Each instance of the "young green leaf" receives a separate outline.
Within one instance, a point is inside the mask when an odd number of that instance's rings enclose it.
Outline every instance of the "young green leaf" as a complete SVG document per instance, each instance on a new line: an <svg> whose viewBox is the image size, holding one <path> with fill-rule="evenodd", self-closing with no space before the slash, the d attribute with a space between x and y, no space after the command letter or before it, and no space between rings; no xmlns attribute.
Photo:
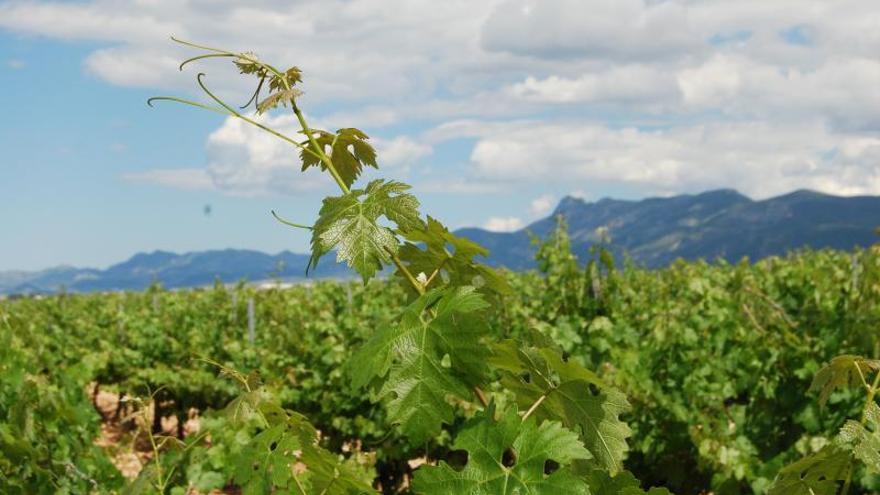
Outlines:
<svg viewBox="0 0 880 495"><path fill-rule="evenodd" d="M365 165L378 169L376 151L368 142L369 137L359 129L353 128L338 129L335 134L320 130L311 130L313 137L322 151L327 152L333 164L346 186L350 187L362 172ZM326 170L326 164L317 156L302 149L300 153L303 171L314 166L320 166L322 170ZM306 147L310 147L310 140L305 140L301 144Z"/></svg>
<svg viewBox="0 0 880 495"><path fill-rule="evenodd" d="M850 453L836 446L831 445L780 470L775 481L768 491L768 495L833 495L837 493L838 481L845 479L851 459Z"/></svg>
<svg viewBox="0 0 880 495"><path fill-rule="evenodd" d="M564 426L578 433L598 466L614 474L622 469L622 463L628 449L626 440L631 434L631 429L617 416L629 410L629 405L623 393L601 381L596 375L573 361L565 361L558 350L545 347L520 346L517 342L508 340L494 346L490 361L502 374L502 384L514 392L521 408L534 408L533 414L540 419L560 420Z"/></svg>
<svg viewBox="0 0 880 495"><path fill-rule="evenodd" d="M420 297L406 309L397 324L383 328L353 357L350 368L355 386L365 386L376 378L386 377L377 395L388 400L389 420L398 424L413 443L419 444L439 433L442 423L450 423L454 418L454 410L448 399L452 397L467 400L472 396L471 388L485 381L487 351L481 340L487 328L481 311L487 307L485 300L471 287L432 291Z"/></svg>
<svg viewBox="0 0 880 495"><path fill-rule="evenodd" d="M868 471L874 474L880 474L880 408L872 401L867 407L865 413L865 425L850 419L841 429L837 439L841 444L851 447L854 457L862 462L867 467Z"/></svg>
<svg viewBox="0 0 880 495"><path fill-rule="evenodd" d="M280 105L287 106L290 102L292 100L302 95L302 91L296 88L291 88L286 90L282 90L271 94L257 104L257 109L258 113L263 114L269 110L277 107Z"/></svg>
<svg viewBox="0 0 880 495"><path fill-rule="evenodd" d="M308 268L316 267L319 259L330 250L337 249L337 262L345 262L359 273L366 282L391 259L398 249L398 241L392 230L377 223L382 216L400 225L410 226L418 223L418 202L412 194L405 193L410 187L394 181L371 181L365 190L356 189L342 196L325 198L312 234L312 255Z"/></svg>
<svg viewBox="0 0 880 495"><path fill-rule="evenodd" d="M474 261L475 256L488 256L489 252L481 246L468 239L456 236L438 221L429 216L428 221L417 228L404 229L404 235L408 241L400 248L400 257L412 274L424 273L427 277L431 277L428 288L437 288L446 283L453 285L467 285L478 286L483 293L506 294L511 291L505 278L493 269ZM402 272L398 270L396 274L407 289L415 296L415 292ZM446 275L446 282L440 273Z"/></svg>
<svg viewBox="0 0 880 495"><path fill-rule="evenodd" d="M671 495L669 491L665 488L652 487L646 491L640 487L640 483L630 471L622 471L613 476L606 471L601 469L592 469L585 475L590 488L591 495Z"/></svg>
<svg viewBox="0 0 880 495"><path fill-rule="evenodd" d="M372 475L363 472L348 462L341 460L340 457L324 449L313 447L304 450L299 460L306 466L305 477L309 487L308 494L325 495L358 495L376 492L371 488Z"/></svg>
<svg viewBox="0 0 880 495"><path fill-rule="evenodd" d="M880 369L880 360L867 359L859 356L851 355L841 355L835 357L825 366L817 372L810 387L810 392L818 392L820 405L824 406L832 392L837 389L865 384L864 380L872 373Z"/></svg>
<svg viewBox="0 0 880 495"><path fill-rule="evenodd" d="M238 67L241 74L245 74L254 75L260 78L268 76L268 70L259 60L258 56L252 52L244 52L237 56L237 58L232 62Z"/></svg>
<svg viewBox="0 0 880 495"><path fill-rule="evenodd" d="M578 439L577 435L557 422L544 421L539 425L533 417L523 422L514 410L507 412L498 421L494 421L494 407L490 407L467 423L456 438L453 448L468 451L468 461L460 472L444 463L437 467L425 466L416 472L413 485L416 493L436 495L504 495L525 494L542 495L579 494L586 495L590 493L586 481L572 473L570 463L575 460L588 458L589 454ZM548 466L555 466L551 473Z"/></svg>

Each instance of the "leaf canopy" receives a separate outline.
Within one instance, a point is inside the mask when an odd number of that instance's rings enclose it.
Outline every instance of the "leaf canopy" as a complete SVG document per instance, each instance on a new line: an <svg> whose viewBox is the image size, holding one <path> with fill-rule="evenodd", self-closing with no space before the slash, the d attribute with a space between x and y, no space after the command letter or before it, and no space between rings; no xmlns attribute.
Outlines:
<svg viewBox="0 0 880 495"><path fill-rule="evenodd" d="M565 361L558 349L523 345L509 339L494 346L490 363L502 373L502 384L515 393L518 405L525 408L542 400L533 413L540 419L560 420L564 426L578 433L598 466L613 474L620 471L628 448L626 440L633 432L618 416L630 409L624 394L615 388L607 385L595 374L573 361Z"/></svg>
<svg viewBox="0 0 880 495"><path fill-rule="evenodd" d="M853 456L862 462L871 473L880 475L880 409L875 402L870 402L865 411L865 426L858 421L850 420L842 427L838 436L838 441L842 444L852 448Z"/></svg>
<svg viewBox="0 0 880 495"><path fill-rule="evenodd" d="M835 495L838 488L838 481L844 480L850 461L850 453L834 445L830 445L817 452L781 469L774 483L768 491L768 495Z"/></svg>
<svg viewBox="0 0 880 495"><path fill-rule="evenodd" d="M831 394L837 389L861 385L869 374L880 370L880 360L867 359L860 356L850 355L841 355L835 357L825 366L817 372L810 387L810 392L818 392L820 405L824 406Z"/></svg>
<svg viewBox="0 0 880 495"><path fill-rule="evenodd" d="M590 487L591 495L670 495L670 491L665 488L652 487L646 491L640 487L640 483L630 471L621 471L612 477L607 471L600 469L592 469L587 473L586 478Z"/></svg>
<svg viewBox="0 0 880 495"><path fill-rule="evenodd" d="M247 409L253 412L249 419L261 418L267 426L249 441L234 458L233 480L242 487L245 495L271 493L278 491L300 495L352 495L372 492L370 480L336 456L318 446L318 433L304 415L282 408L275 398L247 393L242 396L240 403L248 404Z"/></svg>
<svg viewBox="0 0 880 495"><path fill-rule="evenodd" d="M411 273L415 275L423 273L428 277L434 275L427 286L428 290L446 285L469 285L477 287L485 294L506 294L511 291L505 278L496 271L475 261L475 256L488 256L488 250L468 239L454 235L440 222L429 216L427 222L417 228L404 229L403 235L407 240L400 250L400 257ZM409 284L402 272L398 270L396 274L411 295L416 295L415 291Z"/></svg>
<svg viewBox="0 0 880 495"><path fill-rule="evenodd" d="M410 228L421 223L418 211L419 204L415 197L406 192L410 186L394 181L375 180L369 183L365 190L357 189L341 196L325 198L312 234L312 254L308 268L314 268L322 256L333 249L337 249L337 262L345 262L359 273L366 282L386 264L391 262L392 256L398 251L398 242L393 230L379 224L380 217L384 217L403 228Z"/></svg>
<svg viewBox="0 0 880 495"><path fill-rule="evenodd" d="M416 493L436 495L527 495L558 495L573 494L586 495L590 493L586 480L573 474L570 464L573 460L589 458L589 454L575 433L565 428L558 422L544 421L539 425L533 416L522 422L515 410L507 411L497 422L493 419L495 407L490 407L465 424L454 442L453 448L468 451L468 461L460 472L444 462L438 467L424 466L416 472L413 485ZM558 467L555 471L545 474L550 466Z"/></svg>
<svg viewBox="0 0 880 495"><path fill-rule="evenodd" d="M466 400L472 396L472 387L484 383L487 372L486 360L489 354L482 340L488 330L482 313L488 306L483 297L470 286L431 291L420 297L406 308L396 324L384 327L357 352L349 365L355 387L363 387L378 379L385 378L378 390L378 397L386 399L389 418L393 423L397 423L414 444L419 444L439 433L443 423L451 423L454 418L454 409L448 399L455 398Z"/></svg>
<svg viewBox="0 0 880 495"><path fill-rule="evenodd" d="M355 128L342 128L333 133L321 130L312 130L311 133L321 150L328 155L334 167L347 187L350 187L362 172L364 167L368 166L378 169L376 151L368 141L369 137L362 131ZM300 153L303 172L310 167L318 166L323 170L327 170L327 165L317 156L303 149ZM312 150L310 141L306 140L300 144Z"/></svg>

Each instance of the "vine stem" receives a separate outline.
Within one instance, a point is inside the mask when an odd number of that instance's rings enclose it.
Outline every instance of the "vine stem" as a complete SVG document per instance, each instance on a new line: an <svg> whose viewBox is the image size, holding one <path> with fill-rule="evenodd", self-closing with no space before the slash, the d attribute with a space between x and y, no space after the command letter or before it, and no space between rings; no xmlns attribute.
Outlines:
<svg viewBox="0 0 880 495"><path fill-rule="evenodd" d="M525 413L522 418L522 422L525 422L534 412L542 403L547 397L547 392L546 392L540 396Z"/></svg>
<svg viewBox="0 0 880 495"><path fill-rule="evenodd" d="M868 390L867 397L862 412L860 420L860 424L864 426L867 419L867 413L870 405L874 403L874 400L880 386L880 371L878 371L872 384ZM853 463L850 462L840 495L847 495L851 484L853 472Z"/></svg>
<svg viewBox="0 0 880 495"><path fill-rule="evenodd" d="M484 391L479 387L478 386L474 386L474 392L480 402L483 406L484 407L488 407L489 403Z"/></svg>
<svg viewBox="0 0 880 495"><path fill-rule="evenodd" d="M421 295L425 294L426 290L424 285L417 280L403 263L401 259L392 251L386 247L386 252L390 255L392 260L395 265L404 275L410 283L415 289Z"/></svg>
<svg viewBox="0 0 880 495"><path fill-rule="evenodd" d="M348 194L350 190L336 169L331 159L326 154L321 146L317 142L306 122L304 116L296 103L294 98L290 99L291 106L302 128L303 132L306 136L313 149L319 156L344 194ZM285 85L287 86L286 80Z"/></svg>

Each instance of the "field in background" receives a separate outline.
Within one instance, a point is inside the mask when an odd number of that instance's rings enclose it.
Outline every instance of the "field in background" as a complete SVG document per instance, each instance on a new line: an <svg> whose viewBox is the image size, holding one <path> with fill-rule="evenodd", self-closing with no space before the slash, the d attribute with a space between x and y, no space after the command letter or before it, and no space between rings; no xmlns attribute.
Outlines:
<svg viewBox="0 0 880 495"><path fill-rule="evenodd" d="M153 456L145 429L170 438L161 450L163 467L172 473L177 492L231 490L233 460L256 430L254 425L236 425L225 412L240 390L220 369L235 370L266 383L285 406L309 416L332 451L341 451L387 491L406 487L413 467L441 456L459 424L450 425L431 451L409 443L386 422L383 408L349 386L345 366L353 350L402 308L403 292L394 280L367 284L325 282L282 289L258 290L244 286L168 292L156 287L141 293L74 295L0 302L0 489L5 493L43 493L117 490L132 479ZM821 410L808 390L814 372L835 355L849 353L880 357L880 252L874 249L856 252L805 251L752 264L675 263L664 269L617 268L605 250L595 249L586 267L577 265L563 230L543 241L538 253L539 272L507 274L515 290L492 325L499 338L523 336L536 327L554 339L569 355L623 389L634 408L625 419L635 431L626 465L646 486L663 485L677 493L760 493L766 489L780 467L822 447L858 409L857 393L841 392L831 398L834 407ZM855 481L865 490L880 487L878 481L858 474Z"/></svg>

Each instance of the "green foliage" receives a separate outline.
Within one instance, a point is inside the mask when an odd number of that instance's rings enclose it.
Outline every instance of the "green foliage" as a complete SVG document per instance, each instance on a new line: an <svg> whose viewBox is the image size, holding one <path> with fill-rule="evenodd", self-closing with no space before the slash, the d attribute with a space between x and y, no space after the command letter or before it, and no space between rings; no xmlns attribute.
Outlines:
<svg viewBox="0 0 880 495"><path fill-rule="evenodd" d="M332 249L337 249L337 262L345 262L359 273L366 282L396 255L398 248L397 238L391 229L379 224L380 217L384 217L398 225L402 230L420 226L418 211L419 204L415 197L405 192L409 186L393 181L376 180L369 183L365 190L356 189L337 197L328 197L324 201L312 233L312 257L308 266L316 267L319 259Z"/></svg>
<svg viewBox="0 0 880 495"><path fill-rule="evenodd" d="M632 432L618 416L630 409L624 393L603 383L596 375L575 362L564 360L558 350L546 347L520 346L517 342L509 340L496 345L491 360L492 364L503 373L502 384L515 393L519 406L527 408L535 404L534 415L539 418L560 420L567 427L577 432L599 467L614 474L620 470L627 450L626 439Z"/></svg>
<svg viewBox="0 0 880 495"><path fill-rule="evenodd" d="M450 398L466 401L472 396L472 387L484 384L487 371L485 362L489 352L481 341L487 332L484 311L488 306L482 297L471 287L459 287L454 289L436 289L422 296L407 307L397 323L384 327L353 357L351 365L353 384L358 387L380 380L378 396L387 399L389 420L400 424L403 432L413 443L420 444L438 434L443 423L451 423L454 417L454 409Z"/></svg>
<svg viewBox="0 0 880 495"><path fill-rule="evenodd" d="M245 488L244 493L257 495L278 490L288 493L307 495L315 494L340 495L371 493L370 478L363 479L363 474L338 457L318 446L318 432L303 415L284 409L275 401L270 398L266 400L265 394L245 394L251 401L248 409L258 418L265 428L255 435L233 459L234 469L233 480ZM247 422L253 416L240 419ZM236 405L237 414L242 410Z"/></svg>
<svg viewBox="0 0 880 495"><path fill-rule="evenodd" d="M866 359L859 356L849 355L842 355L835 357L825 366L817 372L810 387L810 391L819 393L819 403L824 406L833 391L841 388L859 386L859 385L868 386L865 377L880 369L880 360Z"/></svg>
<svg viewBox="0 0 880 495"><path fill-rule="evenodd" d="M471 241L453 234L440 222L428 215L427 221L422 228L403 228L406 241L400 248L400 257L411 274L425 274L425 288L432 289L446 285L455 286L475 286L483 293L490 296L508 294L510 290L506 279L496 271L475 261L475 256L488 256L488 250ZM396 274L406 290L413 295L418 295L418 291L413 287L403 272L398 270Z"/></svg>
<svg viewBox="0 0 880 495"><path fill-rule="evenodd" d="M633 474L627 471L620 472L613 476L601 469L593 469L586 475L592 495L671 495L667 489L663 488L652 487L646 491L641 489L639 481L635 478Z"/></svg>
<svg viewBox="0 0 880 495"><path fill-rule="evenodd" d="M121 477L103 453L91 443L99 431L98 417L81 386L81 381L90 375L87 364L72 365L65 370L48 373L39 371L32 352L10 334L1 334L0 339L0 492L11 495L99 493L110 493L121 486Z"/></svg>
<svg viewBox="0 0 880 495"><path fill-rule="evenodd" d="M833 446L829 446L780 470L776 481L769 491L767 495L833 495L837 493L839 482L846 478L850 462L850 453Z"/></svg>
<svg viewBox="0 0 880 495"><path fill-rule="evenodd" d="M378 168L376 151L368 141L369 137L363 132L354 128L345 128L337 130L336 134L318 130L313 132L313 137L319 148L320 153L315 153L313 149L306 147L310 144L310 140L302 141L303 148L300 154L303 172L309 168L318 166L323 170L327 171L328 163L321 158L321 153L326 153L329 160L338 172L346 186L350 187L361 174L365 166Z"/></svg>
<svg viewBox="0 0 880 495"><path fill-rule="evenodd" d="M470 494L474 495L555 494L590 494L586 480L574 474L571 464L573 460L590 458L590 454L579 441L577 435L556 422L544 421L539 425L533 417L522 421L514 410L506 411L496 422L494 408L490 407L465 424L459 433L452 448L467 451L468 457L465 466L458 470L445 463L437 467L424 467L416 473L414 488L417 493L448 495Z"/></svg>
<svg viewBox="0 0 880 495"><path fill-rule="evenodd" d="M854 457L865 465L870 472L880 475L880 409L875 402L869 402L866 406L863 423L850 420L842 427L838 437L839 442L851 449Z"/></svg>

